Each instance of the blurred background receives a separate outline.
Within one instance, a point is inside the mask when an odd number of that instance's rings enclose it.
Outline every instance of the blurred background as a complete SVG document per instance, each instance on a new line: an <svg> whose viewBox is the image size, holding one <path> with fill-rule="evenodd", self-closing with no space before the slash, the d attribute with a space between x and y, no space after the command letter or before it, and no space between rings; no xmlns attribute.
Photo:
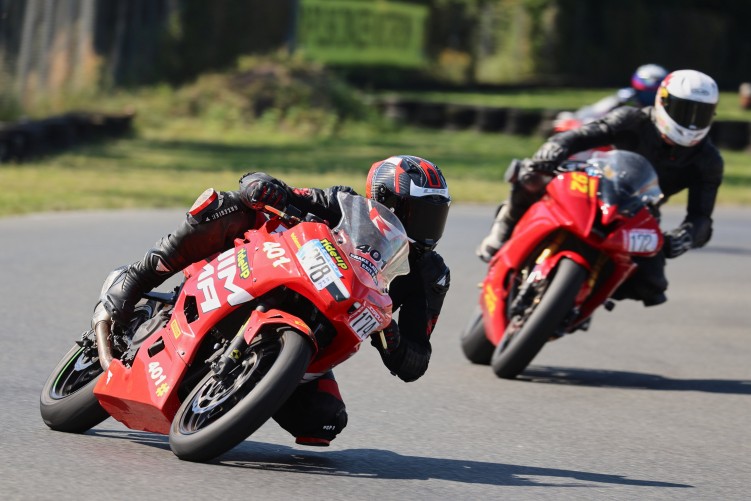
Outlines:
<svg viewBox="0 0 751 501"><path fill-rule="evenodd" d="M25 192L29 183L54 175L55 202L2 195L0 214L73 208L135 206L147 197L150 205L184 205L212 179L231 184L244 170L265 169L299 183L325 184L333 179L362 183L351 168L366 169L373 161L398 153L422 154L445 168L457 200L491 202L503 197L502 170L511 158L531 154L549 131L549 120L557 111L578 108L626 86L637 65L657 63L670 70L692 68L713 76L723 90L713 139L728 152L728 193L738 188L731 202L748 203L747 147L751 140L750 115L738 91L751 77L751 39L748 35L751 2L700 0L279 0L0 0L0 164L0 181ZM109 186L109 197L93 182L88 190L80 180L103 171L130 189ZM118 137L117 142L89 142L89 138ZM147 191L164 193L154 201ZM148 171L152 182L141 179Z"/></svg>
<svg viewBox="0 0 751 501"><path fill-rule="evenodd" d="M162 81L182 83L204 72L231 67L240 55L269 53L283 47L334 67L356 81L378 87L530 85L621 86L636 66L653 61L669 68L694 68L712 75L723 88L734 90L751 75L751 41L746 28L751 15L751 3L745 1L679 0L409 0L392 1L350 0L214 0L1 0L0 38L5 95L10 84L26 102L38 94L112 85L139 85Z"/></svg>

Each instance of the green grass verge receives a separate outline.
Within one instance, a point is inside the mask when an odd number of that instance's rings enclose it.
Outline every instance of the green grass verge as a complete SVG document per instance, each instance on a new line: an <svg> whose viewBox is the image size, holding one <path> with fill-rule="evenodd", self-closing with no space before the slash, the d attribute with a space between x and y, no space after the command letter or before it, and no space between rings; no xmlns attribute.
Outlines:
<svg viewBox="0 0 751 501"><path fill-rule="evenodd" d="M295 186L323 187L338 184L351 185L362 192L368 169L373 162L394 154L407 153L430 158L441 166L449 180L451 193L455 201L494 202L505 196L506 187L502 181L502 173L511 158L530 155L540 139L413 129L387 132L375 132L363 126L347 129L336 139L307 137L294 134L284 134L259 127L223 130L196 120L180 119L160 128L146 127L135 137L92 145L30 163L0 165L0 182L4 192L0 200L0 215L61 210L137 207L187 207L206 186L222 190L236 189L238 179L243 173L253 170L265 171Z"/></svg>
<svg viewBox="0 0 751 501"><path fill-rule="evenodd" d="M275 120L260 119L252 125L241 119L205 114L198 118L178 113L180 98L169 89L161 87L132 94L117 94L101 101L101 111L111 112L128 106L137 110L136 134L132 137L81 147L61 154L22 164L0 164L0 216L35 212L111 208L189 207L198 194L208 187L223 190L235 189L241 174L254 170L265 171L295 186L323 187L338 184L350 185L361 192L364 188L365 177L371 163L395 154L413 154L428 158L439 164L448 180L453 200L459 203L495 203L507 195L508 187L501 178L510 160L531 155L543 140L539 137L523 137L465 131L452 131L406 128L389 130L382 124L339 126L324 131L301 127L286 129ZM603 95L601 91L546 91L519 92L509 95L454 94L464 102L476 100L485 104L561 108L588 103ZM721 204L751 205L751 154L725 151L726 176L717 201ZM421 94L426 98L447 100L447 95ZM685 203L685 196L674 199L671 203Z"/></svg>
<svg viewBox="0 0 751 501"><path fill-rule="evenodd" d="M362 192L367 171L372 162L394 154L406 153L424 156L438 163L448 179L454 202L494 203L506 196L508 187L502 180L503 172L511 159L529 156L541 142L540 138L477 133L410 129L376 133L364 127L348 128L336 139L314 138L276 132L259 127L227 130L211 127L200 121L175 120L163 128L145 128L138 136L89 146L31 163L0 165L0 185L3 189L0 205L0 216L43 211L137 207L188 207L200 192L209 187L224 190L235 189L240 176L249 170L267 171L295 186L323 187L338 184L351 185ZM720 191L719 203L751 205L751 155L743 152L724 152L726 163L726 179Z"/></svg>

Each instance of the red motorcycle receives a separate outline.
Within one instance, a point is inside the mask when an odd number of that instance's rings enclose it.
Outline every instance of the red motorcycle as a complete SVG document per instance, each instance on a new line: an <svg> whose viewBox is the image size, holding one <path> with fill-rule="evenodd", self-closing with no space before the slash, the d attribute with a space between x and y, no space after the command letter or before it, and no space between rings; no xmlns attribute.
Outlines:
<svg viewBox="0 0 751 501"><path fill-rule="evenodd" d="M383 205L363 197L342 193L337 194L343 218L333 230L317 217L296 215L266 207L273 215L260 229L247 231L230 249L209 260L193 264L184 270L185 280L173 293L148 292L137 307L135 317L124 333L118 333L100 302L93 315L92 326L61 360L44 385L40 404L43 420L54 431L83 432L111 416L132 429L168 434L171 450L182 460L205 461L224 453L246 439L274 414L301 382L317 378L353 355L371 334L389 325L393 309L387 287L396 276L408 273L408 240L400 220Z"/></svg>
<svg viewBox="0 0 751 501"><path fill-rule="evenodd" d="M651 209L662 197L655 170L644 157L627 151L615 150L598 154L585 162L563 162L560 173L548 183L545 195L527 211L517 224L510 238L492 259L482 285L479 306L460 338L464 355L473 363L490 364L498 377L512 379L523 371L547 342L579 329L586 330L593 312L601 305L612 310L612 294L636 269L635 256L651 257L662 250L663 236Z"/></svg>

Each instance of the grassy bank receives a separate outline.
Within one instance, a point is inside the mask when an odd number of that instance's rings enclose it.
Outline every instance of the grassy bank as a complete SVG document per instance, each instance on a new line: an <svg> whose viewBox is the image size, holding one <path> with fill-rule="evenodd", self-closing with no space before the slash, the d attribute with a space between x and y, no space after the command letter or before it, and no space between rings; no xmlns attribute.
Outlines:
<svg viewBox="0 0 751 501"><path fill-rule="evenodd" d="M140 131L137 137L89 146L32 163L0 165L0 186L4 187L0 201L0 215L59 210L136 207L187 207L203 189L210 186L220 190L235 189L240 175L251 170L262 170L281 178L293 185L322 187L335 184L346 184L362 191L367 170L373 161L398 153L406 153L424 156L437 162L448 178L453 199L457 202L493 203L505 196L507 187L502 180L503 171L512 158L529 156L539 144L541 139L469 132L454 132L411 129L374 134L365 128L345 130L339 138L313 138L290 134L281 134L261 128L225 130L206 126L198 121L177 120L158 128L148 127ZM726 163L726 180L720 192L720 203L751 205L751 155L741 152L724 152Z"/></svg>
<svg viewBox="0 0 751 501"><path fill-rule="evenodd" d="M210 76L187 88L175 91L165 88L145 89L133 94L118 94L96 102L98 111L121 111L127 107L136 110L136 130L133 137L80 147L71 151L22 164L0 164L0 216L47 211L137 207L188 207L207 186L222 190L236 189L239 176L251 170L267 171L294 186L323 187L336 184L350 185L362 192L370 163L395 154L414 154L431 159L441 167L448 180L452 197L456 202L495 203L508 193L502 175L511 159L530 156L544 139L537 137L524 137L463 131L449 131L394 127L372 118L342 122L340 112L332 113L330 103L312 109L305 94L306 102L277 104L262 116L250 117L242 110L257 107L259 102L231 87L219 76ZM720 204L751 205L751 155L746 152L723 152L726 162L726 177L719 196ZM519 106L533 102L552 108L576 107L580 102L590 102L597 96L587 91L549 91L545 94L518 92L512 104ZM502 104L509 95L491 97L463 94L465 102L481 98L489 104ZM333 100L350 108L337 94ZM80 103L68 103L69 108L81 108ZM672 201L683 204L685 197ZM47 110L49 115L62 110Z"/></svg>

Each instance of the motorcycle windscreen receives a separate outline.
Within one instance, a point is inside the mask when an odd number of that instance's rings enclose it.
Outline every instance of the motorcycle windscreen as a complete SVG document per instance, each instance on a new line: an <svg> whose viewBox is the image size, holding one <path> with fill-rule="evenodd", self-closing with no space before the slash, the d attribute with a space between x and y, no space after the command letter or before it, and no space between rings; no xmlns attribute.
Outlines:
<svg viewBox="0 0 751 501"><path fill-rule="evenodd" d="M664 197L660 189L657 174L650 162L642 156L632 152L620 150L614 150L598 154L588 161L587 173L591 175L596 175L602 179L599 185L599 195L605 205L616 207L619 213L626 215L633 215L646 205L656 205Z"/></svg>
<svg viewBox="0 0 751 501"><path fill-rule="evenodd" d="M402 223L387 207L373 200L339 191L337 198L343 217L333 231L347 236L339 244L352 263L358 278L365 284L373 283L377 289L386 288L395 277L409 273L408 255L409 251L409 242Z"/></svg>

